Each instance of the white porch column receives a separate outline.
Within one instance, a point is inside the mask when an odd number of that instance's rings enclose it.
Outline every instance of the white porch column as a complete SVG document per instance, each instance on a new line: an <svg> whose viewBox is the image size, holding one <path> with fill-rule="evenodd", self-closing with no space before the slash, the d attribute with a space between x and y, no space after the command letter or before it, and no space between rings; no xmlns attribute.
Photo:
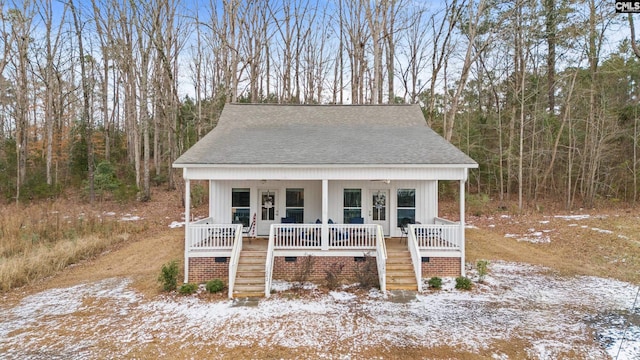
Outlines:
<svg viewBox="0 0 640 360"><path fill-rule="evenodd" d="M459 192L460 196L459 202L460 208L459 213L460 211L460 237L461 241L460 245L461 255L461 276L465 276L465 179L459 181L460 188Z"/></svg>
<svg viewBox="0 0 640 360"><path fill-rule="evenodd" d="M212 180L209 180L209 212L208 216L212 218L213 218L213 212L214 206L213 201L214 199L212 198L214 193L213 184Z"/></svg>
<svg viewBox="0 0 640 360"><path fill-rule="evenodd" d="M321 242L321 250L329 250L329 240L328 217L328 180L323 178L322 183L322 219Z"/></svg>
<svg viewBox="0 0 640 360"><path fill-rule="evenodd" d="M189 233L190 211L190 180L186 176L187 171L185 167L184 171L185 183L185 201L184 199L185 207L185 248L184 271L184 282L186 283L188 282L189 260Z"/></svg>

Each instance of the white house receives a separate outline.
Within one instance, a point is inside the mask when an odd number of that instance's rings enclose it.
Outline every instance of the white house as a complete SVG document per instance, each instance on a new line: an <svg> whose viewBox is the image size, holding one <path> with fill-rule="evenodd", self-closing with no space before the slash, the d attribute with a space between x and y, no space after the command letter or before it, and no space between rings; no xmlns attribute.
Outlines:
<svg viewBox="0 0 640 360"><path fill-rule="evenodd" d="M190 218L190 180L207 180L209 184L209 218L186 224L185 259L185 281L199 282L221 277L229 281L229 296L263 293L269 296L271 278L290 278L309 255L314 259L314 278L319 279L330 264L343 263L347 277L366 253L375 259L381 288L405 287L421 289L421 276L447 276L464 274L464 198L468 169L478 167L477 163L428 127L418 105L303 105L227 104L215 128L174 162L173 167L182 168L185 181L186 219ZM438 217L438 181L458 180L460 221L455 223Z"/></svg>

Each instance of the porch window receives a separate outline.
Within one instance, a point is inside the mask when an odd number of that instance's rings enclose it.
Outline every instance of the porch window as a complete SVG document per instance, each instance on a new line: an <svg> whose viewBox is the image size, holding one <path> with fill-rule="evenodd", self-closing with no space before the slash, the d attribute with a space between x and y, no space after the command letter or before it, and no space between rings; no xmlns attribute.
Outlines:
<svg viewBox="0 0 640 360"><path fill-rule="evenodd" d="M397 189L397 226L400 227L404 224L415 223L415 189Z"/></svg>
<svg viewBox="0 0 640 360"><path fill-rule="evenodd" d="M241 224L245 227L248 227L250 223L250 189L246 188L232 188L232 218L233 223Z"/></svg>
<svg viewBox="0 0 640 360"><path fill-rule="evenodd" d="M361 203L361 189L344 189L343 196L343 222L348 223L351 218L360 217L362 212Z"/></svg>
<svg viewBox="0 0 640 360"><path fill-rule="evenodd" d="M304 223L304 189L286 189L286 217L294 218L296 223Z"/></svg>

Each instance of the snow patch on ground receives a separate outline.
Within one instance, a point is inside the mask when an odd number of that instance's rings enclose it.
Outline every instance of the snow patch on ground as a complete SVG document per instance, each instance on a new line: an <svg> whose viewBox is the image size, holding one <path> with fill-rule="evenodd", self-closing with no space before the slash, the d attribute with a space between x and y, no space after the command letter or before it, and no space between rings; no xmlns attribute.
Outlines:
<svg viewBox="0 0 640 360"><path fill-rule="evenodd" d="M185 224L185 222L184 221L180 222L176 221L173 221L172 223L168 225L171 228L180 228L184 226Z"/></svg>
<svg viewBox="0 0 640 360"><path fill-rule="evenodd" d="M140 216L128 214L125 214L124 216L119 219L122 221L138 221L142 219Z"/></svg>
<svg viewBox="0 0 640 360"><path fill-rule="evenodd" d="M545 235L553 230L545 230L537 231L536 229L530 228L526 234L505 234L505 238L513 238L519 241L523 241L533 243L550 243L551 239L549 235Z"/></svg>
<svg viewBox="0 0 640 360"><path fill-rule="evenodd" d="M591 230L601 233L610 234L614 233L612 232L614 231L604 229L596 228L591 228Z"/></svg>
<svg viewBox="0 0 640 360"><path fill-rule="evenodd" d="M507 359L498 346L502 341L519 340L525 345L526 356L535 359L562 358L569 353L578 358L591 359L615 357L621 344L619 359L640 359L640 309L631 310L637 290L635 285L610 279L583 276L569 278L550 275L547 268L517 263L491 262L484 284L475 283L472 291L454 290L454 278L443 278L443 290L427 290L408 303L393 303L375 289L364 295L357 295L345 289L325 294L314 292L306 296L292 297L276 294L259 302L256 307L235 306L231 300L210 301L193 296L160 296L147 300L129 288L129 280L116 278L66 288L52 289L26 297L15 307L0 304L0 351L6 359L93 358L117 358L134 356L129 351L146 344L215 351L218 343L229 347L246 346L299 348L316 351L318 357L331 357L339 352L347 357L371 347L389 345L415 347L453 346L472 352L489 351L494 359ZM275 281L273 289L285 289L288 283Z"/></svg>
<svg viewBox="0 0 640 360"><path fill-rule="evenodd" d="M563 219L568 221L569 220L583 220L588 219L592 216L588 214L581 214L579 215L555 215L554 218Z"/></svg>

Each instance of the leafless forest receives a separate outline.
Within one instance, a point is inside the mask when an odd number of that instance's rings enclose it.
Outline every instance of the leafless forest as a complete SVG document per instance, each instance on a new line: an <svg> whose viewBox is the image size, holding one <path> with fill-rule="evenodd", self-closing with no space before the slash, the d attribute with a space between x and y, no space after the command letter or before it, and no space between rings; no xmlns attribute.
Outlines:
<svg viewBox="0 0 640 360"><path fill-rule="evenodd" d="M89 201L105 198L149 200L151 186L176 187L171 162L214 126L225 102L349 104L420 103L427 123L478 161L481 167L470 174L470 190L496 199L517 200L521 206L543 198L556 198L568 208L591 205L600 200L635 202L638 197L638 124L640 61L633 36L633 17L615 13L613 2L590 0L460 0L432 1L388 0L219 0L81 0L0 0L0 192L3 203L53 197L69 189L79 189Z"/></svg>

